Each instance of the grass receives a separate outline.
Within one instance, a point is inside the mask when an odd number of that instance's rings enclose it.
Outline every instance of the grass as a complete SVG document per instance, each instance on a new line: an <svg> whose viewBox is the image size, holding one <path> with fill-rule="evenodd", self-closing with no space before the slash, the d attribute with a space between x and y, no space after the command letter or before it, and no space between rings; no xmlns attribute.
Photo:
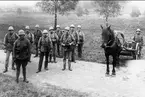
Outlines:
<svg viewBox="0 0 145 97"><path fill-rule="evenodd" d="M0 75L0 97L89 97L88 94L75 91L68 89L64 89L54 86L47 84L43 88L39 88L30 83L26 84L27 83L20 82L18 85L15 81L14 82L15 78L7 75L1 74Z"/></svg>
<svg viewBox="0 0 145 97"><path fill-rule="evenodd" d="M81 24L82 26L82 30L85 34L86 39L85 42L83 50L83 58L81 58L81 60L97 62L101 62L101 63L105 61L104 52L102 48L100 48L101 42L101 30L100 25L105 23L104 22L101 18L95 17L96 18L92 18L91 16L88 16L87 20L86 18L87 17L78 19L75 15L72 15L68 16L58 16L58 24L60 24L63 29L65 26L69 26L70 24L74 24L76 25ZM23 30L25 25L30 25L30 26L32 29L33 32L35 30L33 29L36 24L40 24L41 28L44 29L45 27L47 30L50 25L53 25L53 16L51 16L47 14L32 14L28 13L30 14L23 14L20 16L15 15L17 14L1 14L0 17L0 30L1 28L0 39L2 40L7 31L8 26L10 25L14 25L17 32L21 27ZM145 22L145 21L144 17L140 18L129 19L117 18L113 18L109 19L110 24L111 22L111 27L112 29L124 31L126 41L131 40L131 36L132 38L134 34L136 29L139 28L144 32L145 30L145 26L144 28ZM144 35L145 33L141 33Z"/></svg>

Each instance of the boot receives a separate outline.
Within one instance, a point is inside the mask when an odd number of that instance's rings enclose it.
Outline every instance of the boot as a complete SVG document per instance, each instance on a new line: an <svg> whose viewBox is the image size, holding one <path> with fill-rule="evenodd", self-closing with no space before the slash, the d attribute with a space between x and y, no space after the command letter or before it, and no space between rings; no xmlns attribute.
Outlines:
<svg viewBox="0 0 145 97"><path fill-rule="evenodd" d="M63 61L63 70L62 68L63 72L66 68L66 61L67 60Z"/></svg>
<svg viewBox="0 0 145 97"><path fill-rule="evenodd" d="M43 69L48 70L48 61L45 61L45 67L44 65L45 68Z"/></svg>
<svg viewBox="0 0 145 97"><path fill-rule="evenodd" d="M19 83L19 79L20 71L16 71L16 83Z"/></svg>
<svg viewBox="0 0 145 97"><path fill-rule="evenodd" d="M72 71L71 66L71 61L68 61L69 70Z"/></svg>
<svg viewBox="0 0 145 97"><path fill-rule="evenodd" d="M14 68L15 63L13 61L12 66L12 70L16 70L15 66Z"/></svg>
<svg viewBox="0 0 145 97"><path fill-rule="evenodd" d="M5 70L2 72L4 73L8 72L8 69L6 67Z"/></svg>
<svg viewBox="0 0 145 97"><path fill-rule="evenodd" d="M23 82L28 83L30 82L26 79L26 71L24 69L23 74Z"/></svg>

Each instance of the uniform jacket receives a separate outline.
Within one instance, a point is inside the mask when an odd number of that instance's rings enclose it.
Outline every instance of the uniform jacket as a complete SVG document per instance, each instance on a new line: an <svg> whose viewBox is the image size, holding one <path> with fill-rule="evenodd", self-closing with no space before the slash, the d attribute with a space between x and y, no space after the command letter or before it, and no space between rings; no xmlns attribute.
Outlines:
<svg viewBox="0 0 145 97"><path fill-rule="evenodd" d="M13 46L14 42L18 39L18 35L14 32L12 35L9 33L6 34L4 38L4 45L6 50L12 51L13 50Z"/></svg>
<svg viewBox="0 0 145 97"><path fill-rule="evenodd" d="M22 40L19 38L15 41L13 49L13 56L15 59L24 60L28 60L30 56L30 41L29 40L25 38Z"/></svg>
<svg viewBox="0 0 145 97"><path fill-rule="evenodd" d="M71 50L72 49L72 45L69 44L73 44L75 41L75 39L72 34L68 34L66 33L64 34L63 34L60 40L61 44L64 44L64 47L63 45L65 52L67 50Z"/></svg>
<svg viewBox="0 0 145 97"><path fill-rule="evenodd" d="M74 45L78 44L79 36L78 37L78 32L76 31L74 31L70 33L73 35L73 36L75 40L74 43Z"/></svg>
<svg viewBox="0 0 145 97"><path fill-rule="evenodd" d="M78 37L78 42L79 44L84 43L85 37L84 33L82 31L78 32L77 30L78 35L79 39Z"/></svg>
<svg viewBox="0 0 145 97"><path fill-rule="evenodd" d="M59 38L58 37L58 36L55 32L51 33L50 31L50 35L52 42L57 42Z"/></svg>
<svg viewBox="0 0 145 97"><path fill-rule="evenodd" d="M36 44L38 44L39 38L42 37L42 31L40 30L38 30L34 32L34 40Z"/></svg>
<svg viewBox="0 0 145 97"><path fill-rule="evenodd" d="M50 37L48 35L45 39L44 36L43 36L41 37L40 38L38 43L38 47L39 51L43 52L47 52L52 49L52 42Z"/></svg>
<svg viewBox="0 0 145 97"><path fill-rule="evenodd" d="M58 41L60 41L62 35L62 31L60 30L56 30L56 33L58 37Z"/></svg>
<svg viewBox="0 0 145 97"><path fill-rule="evenodd" d="M141 46L143 46L143 36L141 34L139 35L136 34L133 39L135 42L140 43Z"/></svg>
<svg viewBox="0 0 145 97"><path fill-rule="evenodd" d="M25 38L27 38L30 42L31 44L34 43L34 35L30 32L26 33L28 32L25 33Z"/></svg>

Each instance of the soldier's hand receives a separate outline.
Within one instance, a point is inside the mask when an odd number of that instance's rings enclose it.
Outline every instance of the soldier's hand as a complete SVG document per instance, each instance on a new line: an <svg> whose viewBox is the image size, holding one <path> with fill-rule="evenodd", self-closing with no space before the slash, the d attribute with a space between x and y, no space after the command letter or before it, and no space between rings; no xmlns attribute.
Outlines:
<svg viewBox="0 0 145 97"><path fill-rule="evenodd" d="M5 53L8 51L5 49L4 52Z"/></svg>

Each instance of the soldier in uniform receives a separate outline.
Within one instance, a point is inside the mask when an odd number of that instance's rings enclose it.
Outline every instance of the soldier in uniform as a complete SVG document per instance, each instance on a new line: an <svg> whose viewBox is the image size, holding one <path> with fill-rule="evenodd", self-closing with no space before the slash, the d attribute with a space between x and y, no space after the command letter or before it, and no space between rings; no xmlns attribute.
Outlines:
<svg viewBox="0 0 145 97"><path fill-rule="evenodd" d="M49 53L52 49L52 43L51 39L48 34L48 31L47 30L43 30L42 34L43 32L43 34L41 38L39 39L38 46L40 53L40 57L39 61L38 70L36 73L42 72L41 71L42 65L44 56L45 56L45 60L44 69L47 70L48 70L48 59Z"/></svg>
<svg viewBox="0 0 145 97"><path fill-rule="evenodd" d="M32 46L34 42L34 35L30 32L30 27L28 26L25 27L26 31L25 31L25 38L27 38L30 41L31 49L32 49ZM30 59L29 59L29 62L31 62L31 54L30 54ZM31 52L31 53L33 53Z"/></svg>
<svg viewBox="0 0 145 97"><path fill-rule="evenodd" d="M62 68L63 72L66 68L66 60L68 57L68 66L70 71L72 71L71 64L71 60L72 48L72 44L73 44L75 40L73 36L69 31L69 27L67 27L66 28L65 27L66 33L62 35L61 40L61 44L64 50L64 51L63 55L64 53L63 58L63 70Z"/></svg>
<svg viewBox="0 0 145 97"><path fill-rule="evenodd" d="M5 66L5 70L2 72L5 73L8 71L9 59L11 53L14 54L12 53L13 49L12 50L14 42L18 39L18 35L17 35L15 31L14 33L14 29L11 25L8 29L9 32L5 35L4 40L4 44L6 55ZM12 61L12 70L15 70L13 58Z"/></svg>
<svg viewBox="0 0 145 97"><path fill-rule="evenodd" d="M76 53L76 48L78 45L78 40L79 36L78 38L78 33L76 32L74 28L76 27L72 24L70 27L70 32L73 36L75 40L74 44L73 42L72 50L72 54L71 61L75 63L76 63L75 58L75 53L76 55L75 51Z"/></svg>
<svg viewBox="0 0 145 97"><path fill-rule="evenodd" d="M83 32L81 30L81 25L78 25L77 29L78 37L79 35L78 46L78 57L81 58L82 56L82 50L85 38L85 36Z"/></svg>
<svg viewBox="0 0 145 97"><path fill-rule="evenodd" d="M50 27L49 29L50 35L52 42L53 48L51 53L50 54L50 60L48 61L52 62L52 61L51 58L52 60L52 56L54 61L53 62L56 63L57 63L56 60L56 46L58 39L58 38L57 34L53 31L53 27Z"/></svg>
<svg viewBox="0 0 145 97"><path fill-rule="evenodd" d="M38 42L40 38L41 36L42 38L42 33L40 29L39 30L39 25L38 24L35 26L36 30L34 33L34 43L36 47L36 55L33 57L38 57Z"/></svg>
<svg viewBox="0 0 145 97"><path fill-rule="evenodd" d="M62 35L62 32L60 28L60 25L58 25L56 26L57 30L56 28L56 33L58 37L57 48L57 53L59 57L60 55L60 51L61 47L60 43L60 39Z"/></svg>
<svg viewBox="0 0 145 97"><path fill-rule="evenodd" d="M133 40L137 43L139 43L139 46L140 52L139 52L141 56L141 51L143 47L143 34L142 36L141 31L142 30L138 29L136 31L135 37L134 35Z"/></svg>
<svg viewBox="0 0 145 97"><path fill-rule="evenodd" d="M30 42L26 37L25 39L25 34L24 30L19 30L19 37L21 37L17 39L14 44L13 51L13 58L16 64L17 69L16 70L16 82L19 83L19 79L20 71L21 66L22 66L23 72L23 82L29 83L27 82L29 82L26 78L26 67L28 63L30 55Z"/></svg>

